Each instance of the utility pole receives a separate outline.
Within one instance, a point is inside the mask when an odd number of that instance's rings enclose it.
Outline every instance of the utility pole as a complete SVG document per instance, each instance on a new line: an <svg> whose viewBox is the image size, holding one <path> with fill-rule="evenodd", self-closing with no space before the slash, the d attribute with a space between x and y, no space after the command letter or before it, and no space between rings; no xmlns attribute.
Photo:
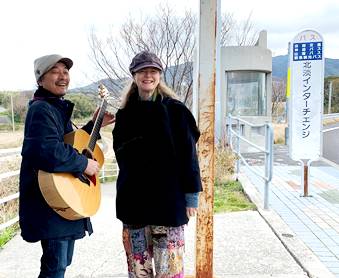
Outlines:
<svg viewBox="0 0 339 278"><path fill-rule="evenodd" d="M216 75L216 48L217 16L217 2L221 0L200 0L199 34L198 53L199 56L198 61L199 70L198 79L198 122L201 135L198 145L199 159L203 187L203 191L200 195L199 204L199 212L197 218L196 251L196 278L213 278L213 212L214 190L214 174L215 114L215 97Z"/></svg>

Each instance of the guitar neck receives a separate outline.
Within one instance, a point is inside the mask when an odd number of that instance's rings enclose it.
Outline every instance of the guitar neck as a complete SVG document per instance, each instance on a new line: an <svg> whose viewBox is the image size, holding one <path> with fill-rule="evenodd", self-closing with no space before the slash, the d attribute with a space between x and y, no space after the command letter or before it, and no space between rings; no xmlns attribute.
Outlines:
<svg viewBox="0 0 339 278"><path fill-rule="evenodd" d="M94 151L95 146L99 136L99 133L103 120L107 105L107 103L106 99L102 99L102 100L98 114L94 124L94 126L91 133L89 142L88 147L91 151Z"/></svg>

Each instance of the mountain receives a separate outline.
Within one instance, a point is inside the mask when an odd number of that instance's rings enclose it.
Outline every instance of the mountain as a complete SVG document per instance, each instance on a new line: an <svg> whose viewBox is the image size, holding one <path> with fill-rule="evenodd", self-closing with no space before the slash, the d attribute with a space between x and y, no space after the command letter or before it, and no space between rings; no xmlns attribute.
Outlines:
<svg viewBox="0 0 339 278"><path fill-rule="evenodd" d="M115 78L114 80L106 78L92 83L86 86L71 89L68 91L76 93L80 92L91 93L96 93L98 89L99 84L103 84L109 91L119 95L125 86L130 81L130 77L125 77L120 80ZM165 80L167 84L173 84L173 77L184 76L183 81L189 82L192 78L192 68L193 64L191 62L187 62L177 66L170 66L165 73Z"/></svg>
<svg viewBox="0 0 339 278"><path fill-rule="evenodd" d="M123 88L125 84L129 81L129 78L124 78L120 80L116 79L117 80L111 80L107 78L106 79L102 79L85 86L71 89L70 88L69 92L78 93L78 92L93 93L97 93L99 84L103 84L110 92L120 92Z"/></svg>
<svg viewBox="0 0 339 278"><path fill-rule="evenodd" d="M288 55L280 55L282 56L278 56L272 57L272 76L276 78L279 78L286 79L287 71ZM339 76L339 59L337 59L325 58L325 77L332 76Z"/></svg>
<svg viewBox="0 0 339 278"><path fill-rule="evenodd" d="M121 80L115 80L103 79L83 87L75 88L70 90L70 92L97 92L98 84L104 84L109 91L113 92L120 93L125 84L129 81L129 78L125 78ZM272 75L273 79L286 79L287 71L287 67L288 55L282 55L278 56L272 57ZM325 58L325 77L332 76L339 76L339 59L335 59ZM186 71L188 67L192 67L192 63L179 65L178 70L174 67L170 67L166 75L167 84L171 84L174 71ZM191 75L186 77L191 78Z"/></svg>

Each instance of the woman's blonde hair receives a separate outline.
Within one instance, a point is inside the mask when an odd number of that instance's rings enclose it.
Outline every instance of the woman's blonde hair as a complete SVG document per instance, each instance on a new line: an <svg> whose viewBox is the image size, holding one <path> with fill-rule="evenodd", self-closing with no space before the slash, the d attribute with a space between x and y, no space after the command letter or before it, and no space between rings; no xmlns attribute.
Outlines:
<svg viewBox="0 0 339 278"><path fill-rule="evenodd" d="M163 97L167 97L179 100L179 99L178 95L161 80L160 81L158 85L155 90L155 91ZM123 97L120 105L120 109L124 108L133 92L137 92L138 90L138 88L134 80L132 80L125 88L123 91Z"/></svg>

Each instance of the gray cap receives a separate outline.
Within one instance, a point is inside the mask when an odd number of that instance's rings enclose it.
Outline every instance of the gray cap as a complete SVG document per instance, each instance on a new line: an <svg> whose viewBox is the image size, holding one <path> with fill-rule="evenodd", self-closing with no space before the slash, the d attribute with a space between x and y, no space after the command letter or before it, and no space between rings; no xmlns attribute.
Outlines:
<svg viewBox="0 0 339 278"><path fill-rule="evenodd" d="M159 69L160 71L164 71L163 70L162 64L159 58L154 53L147 51L143 51L139 53L133 58L131 63L129 67L129 71L130 71L132 75L138 71L144 68L151 67Z"/></svg>
<svg viewBox="0 0 339 278"><path fill-rule="evenodd" d="M41 77L53 67L56 63L60 62L64 64L69 70L73 65L73 61L69 58L56 54L50 54L52 55L47 55L37 58L34 62L34 72L37 83Z"/></svg>

